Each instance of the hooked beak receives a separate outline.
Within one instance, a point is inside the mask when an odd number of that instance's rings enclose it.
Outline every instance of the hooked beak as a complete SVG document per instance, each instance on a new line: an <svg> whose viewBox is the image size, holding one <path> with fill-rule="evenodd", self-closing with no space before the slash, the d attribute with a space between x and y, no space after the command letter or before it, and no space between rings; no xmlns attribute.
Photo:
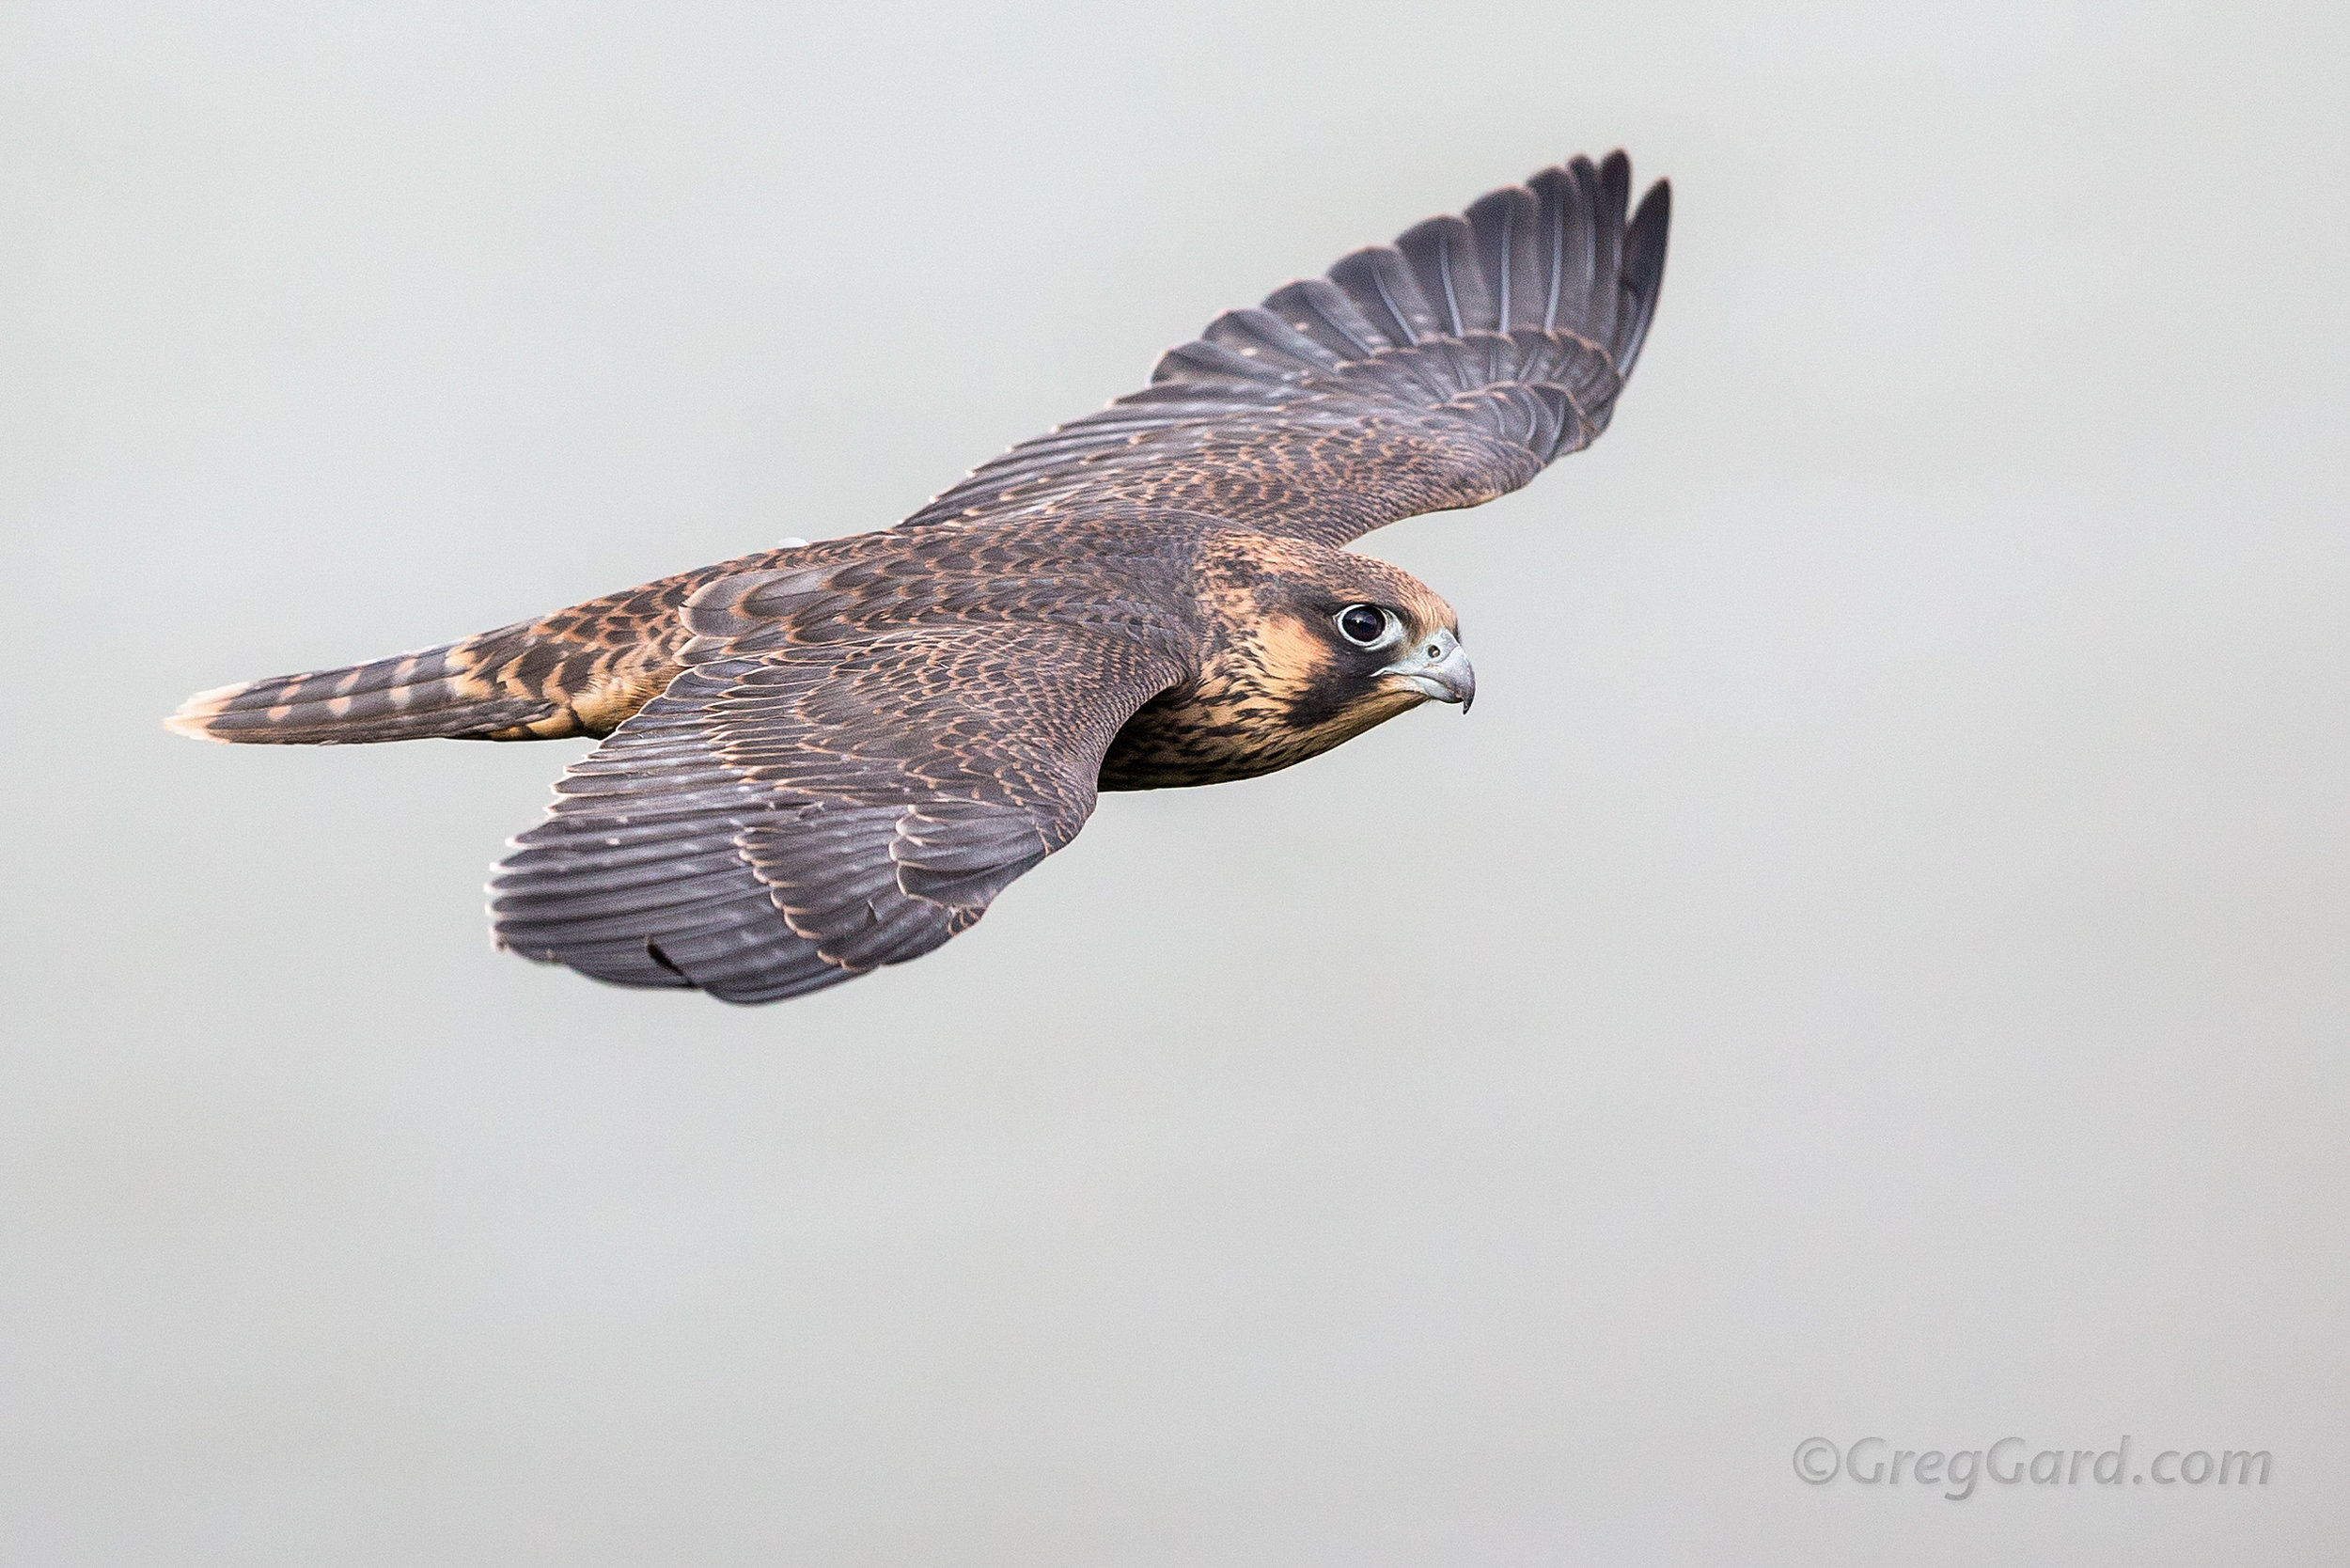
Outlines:
<svg viewBox="0 0 2350 1568"><path fill-rule="evenodd" d="M1444 630L1413 644L1405 656L1381 669L1377 674L1419 693L1424 698L1460 705L1467 713L1475 695L1474 670L1452 631Z"/></svg>

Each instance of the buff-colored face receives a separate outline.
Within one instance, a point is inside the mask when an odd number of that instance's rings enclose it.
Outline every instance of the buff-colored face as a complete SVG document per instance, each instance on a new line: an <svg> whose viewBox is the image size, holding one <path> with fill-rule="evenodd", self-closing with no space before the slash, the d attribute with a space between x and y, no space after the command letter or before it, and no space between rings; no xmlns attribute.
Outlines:
<svg viewBox="0 0 2350 1568"><path fill-rule="evenodd" d="M1457 619L1449 604L1405 572L1375 559L1294 541L1252 541L1218 564L1208 601L1219 631L1217 651L1203 671L1190 723L1223 735L1235 776L1267 771L1316 755L1430 699L1467 706L1474 694L1474 674L1459 641Z"/></svg>
<svg viewBox="0 0 2350 1568"><path fill-rule="evenodd" d="M1350 570L1304 582L1285 577L1258 596L1269 684L1289 699L1291 723L1308 729L1340 714L1373 712L1382 719L1431 699L1466 704L1474 694L1474 675L1458 641L1457 619L1447 604L1403 572L1366 559L1348 563Z"/></svg>

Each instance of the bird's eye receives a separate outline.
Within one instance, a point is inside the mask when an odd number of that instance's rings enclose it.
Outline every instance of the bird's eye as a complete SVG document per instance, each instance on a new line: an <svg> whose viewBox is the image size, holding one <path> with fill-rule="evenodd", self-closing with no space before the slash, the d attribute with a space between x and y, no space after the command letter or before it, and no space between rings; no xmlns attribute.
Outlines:
<svg viewBox="0 0 2350 1568"><path fill-rule="evenodd" d="M1375 647L1387 638L1392 618L1386 612L1372 605L1354 604L1340 611L1336 619L1340 631L1350 642L1364 648Z"/></svg>

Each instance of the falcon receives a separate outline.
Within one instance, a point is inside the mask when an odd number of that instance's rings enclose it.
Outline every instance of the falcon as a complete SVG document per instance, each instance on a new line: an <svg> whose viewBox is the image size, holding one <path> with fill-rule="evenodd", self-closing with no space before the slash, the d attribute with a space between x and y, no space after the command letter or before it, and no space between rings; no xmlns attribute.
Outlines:
<svg viewBox="0 0 2350 1568"><path fill-rule="evenodd" d="M1476 686L1451 606L1406 572L1342 547L1386 523L1499 497L1600 435L1635 364L1660 294L1670 191L1659 181L1631 209L1631 165L1621 153L1554 166L1220 318L1159 361L1146 388L1003 453L892 528L749 554L447 644L368 663L226 686L193 697L165 723L180 734L226 743L330 745L419 739L602 738L561 779L544 822L514 839L489 888L495 945L619 985L699 990L732 1003L797 996L930 951L978 921L1003 888L1075 837L1103 792L1195 786L1252 777L1305 760L1428 700L1469 707Z"/></svg>

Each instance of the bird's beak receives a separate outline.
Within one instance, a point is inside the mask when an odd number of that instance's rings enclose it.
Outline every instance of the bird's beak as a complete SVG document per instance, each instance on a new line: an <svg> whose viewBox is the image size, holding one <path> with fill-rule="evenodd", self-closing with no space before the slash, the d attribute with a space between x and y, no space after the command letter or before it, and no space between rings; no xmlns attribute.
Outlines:
<svg viewBox="0 0 2350 1568"><path fill-rule="evenodd" d="M1405 656L1379 670L1378 675L1432 699L1460 704L1466 713L1475 696L1475 676L1470 663L1452 631L1444 630L1413 644Z"/></svg>

